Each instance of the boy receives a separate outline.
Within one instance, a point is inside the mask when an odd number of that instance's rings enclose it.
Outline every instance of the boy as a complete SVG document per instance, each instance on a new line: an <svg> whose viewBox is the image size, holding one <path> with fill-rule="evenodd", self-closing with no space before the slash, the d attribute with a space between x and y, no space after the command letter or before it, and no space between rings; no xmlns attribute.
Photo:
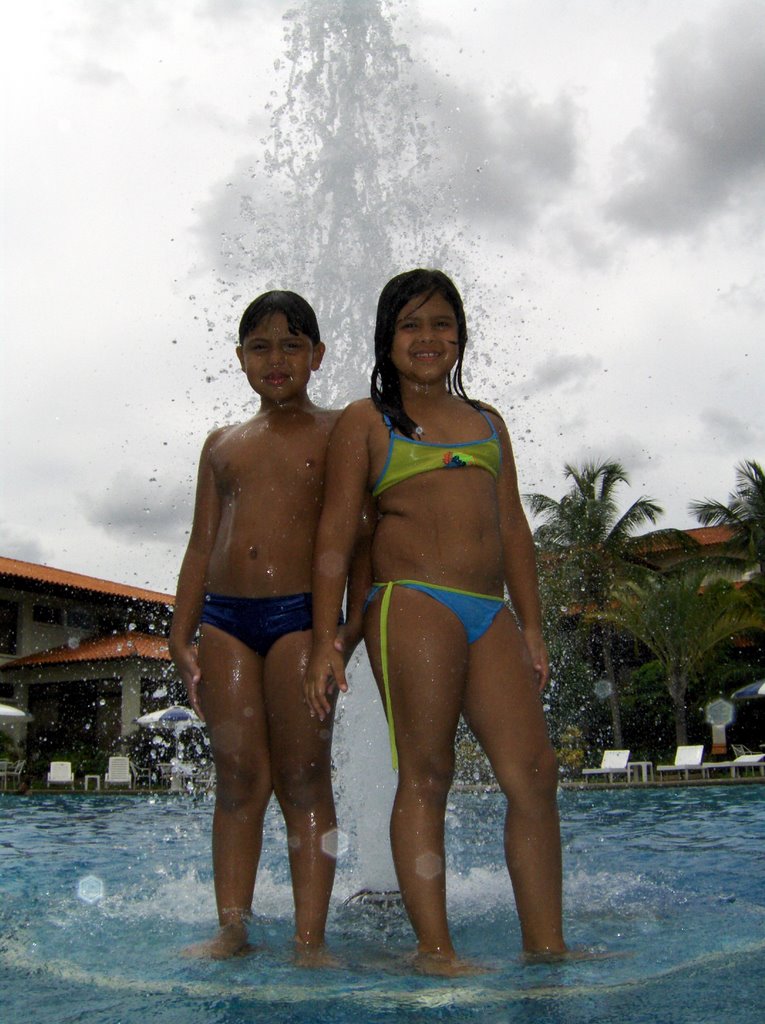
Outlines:
<svg viewBox="0 0 765 1024"><path fill-rule="evenodd" d="M260 410L247 423L216 429L207 439L201 453L193 527L181 570L169 643L171 655L188 691L190 703L207 723L217 775L212 847L214 879L220 929L213 939L188 951L220 959L248 952L247 929L261 845L264 814L273 789L286 821L296 917L295 947L300 960L323 963L325 926L335 867L336 822L330 772L331 723L310 716L303 700L302 679L311 646L311 565L315 532L320 511L327 440L339 412L317 408L306 394L311 373L319 369L325 351L313 309L293 292L270 291L254 300L241 317L237 355L251 387L260 397ZM361 636L362 605L370 574L352 572L343 642L348 657ZM198 655L192 639L201 621Z"/></svg>

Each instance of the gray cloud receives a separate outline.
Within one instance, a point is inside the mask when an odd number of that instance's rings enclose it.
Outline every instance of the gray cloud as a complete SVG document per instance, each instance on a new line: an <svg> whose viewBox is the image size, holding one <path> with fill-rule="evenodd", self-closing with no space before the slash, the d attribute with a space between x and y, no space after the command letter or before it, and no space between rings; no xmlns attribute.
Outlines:
<svg viewBox="0 0 765 1024"><path fill-rule="evenodd" d="M723 410L707 408L700 413L700 419L704 435L714 441L719 450L726 451L735 456L760 444L763 439L763 433L759 425L755 425Z"/></svg>
<svg viewBox="0 0 765 1024"><path fill-rule="evenodd" d="M522 386L525 394L532 394L567 385L575 386L579 385L602 367L602 361L591 355L582 356L569 354L562 354L551 356L536 366Z"/></svg>
<svg viewBox="0 0 765 1024"><path fill-rule="evenodd" d="M648 124L631 133L619 156L618 174L621 180L605 206L609 215L646 233L660 235L693 230L736 204L740 190L765 187L765 18L760 0L745 0L736 4L724 3L707 25L688 25L666 39L657 49L655 74Z"/></svg>
<svg viewBox="0 0 765 1024"><path fill-rule="evenodd" d="M0 522L0 552L3 556L36 563L43 563L47 555L43 545L24 530L20 529L14 525L6 522Z"/></svg>
<svg viewBox="0 0 765 1024"><path fill-rule="evenodd" d="M543 207L555 201L571 182L577 166L578 146L577 131L578 111L571 99L562 94L548 103L512 84L494 101L466 87L450 86L447 93L442 82L421 70L420 90L421 119L431 124L429 147L433 152L427 175L437 181L439 194L449 198L466 223L495 224L499 217L507 228L528 226Z"/></svg>
<svg viewBox="0 0 765 1024"><path fill-rule="evenodd" d="M135 471L127 471L115 479L96 495L80 493L79 502L88 522L123 539L161 542L180 541L190 525L192 512L192 496L189 488L181 484L164 488L156 479L143 476Z"/></svg>

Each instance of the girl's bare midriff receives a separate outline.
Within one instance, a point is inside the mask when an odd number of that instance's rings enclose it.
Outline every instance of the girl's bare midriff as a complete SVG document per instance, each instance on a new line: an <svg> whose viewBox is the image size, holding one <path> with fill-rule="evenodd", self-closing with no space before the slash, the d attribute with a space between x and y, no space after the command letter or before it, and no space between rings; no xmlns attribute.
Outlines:
<svg viewBox="0 0 765 1024"><path fill-rule="evenodd" d="M439 469L424 473L398 484L380 497L378 505L379 520L374 538L372 554L374 579L380 583L399 579L411 579L497 597L503 595L502 554L495 482L491 474L485 469L465 467L458 469Z"/></svg>

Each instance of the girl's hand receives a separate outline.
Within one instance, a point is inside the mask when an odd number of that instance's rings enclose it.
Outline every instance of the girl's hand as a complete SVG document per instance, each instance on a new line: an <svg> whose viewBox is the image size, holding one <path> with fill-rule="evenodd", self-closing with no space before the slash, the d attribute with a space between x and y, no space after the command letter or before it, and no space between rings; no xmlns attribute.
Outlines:
<svg viewBox="0 0 765 1024"><path fill-rule="evenodd" d="M204 721L204 716L200 707L198 686L201 681L201 671L198 661L198 651L196 646L191 643L180 645L170 642L170 652L177 670L186 688L190 705L197 715Z"/></svg>
<svg viewBox="0 0 765 1024"><path fill-rule="evenodd" d="M343 654L337 648L338 643L336 639L331 645L323 644L313 648L304 679L304 698L311 714L317 716L321 722L331 713L332 709L328 696L335 688L347 693L348 686L345 676Z"/></svg>
<svg viewBox="0 0 765 1024"><path fill-rule="evenodd" d="M361 640L363 633L361 621L355 626L349 621L343 625L338 627L338 631L334 643L334 649L343 656L345 666L347 666L352 655Z"/></svg>
<svg viewBox="0 0 765 1024"><path fill-rule="evenodd" d="M550 674L548 654L540 629L524 629L523 634L532 662L533 667L537 678L539 691L543 691L549 681Z"/></svg>

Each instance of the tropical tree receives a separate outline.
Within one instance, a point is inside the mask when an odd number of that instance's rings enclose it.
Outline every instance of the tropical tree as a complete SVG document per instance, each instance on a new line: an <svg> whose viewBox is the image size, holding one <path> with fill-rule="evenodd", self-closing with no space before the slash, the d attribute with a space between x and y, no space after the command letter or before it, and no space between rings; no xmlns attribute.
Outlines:
<svg viewBox="0 0 765 1024"><path fill-rule="evenodd" d="M752 460L746 460L736 466L736 488L729 496L727 504L709 499L690 502L689 509L704 526L725 526L731 530L732 538L728 545L730 551L758 565L760 574L765 574L765 473L759 463Z"/></svg>
<svg viewBox="0 0 765 1024"><path fill-rule="evenodd" d="M640 545L634 531L648 523L655 523L663 509L649 497L641 496L621 514L615 497L620 484L630 484L626 470L619 462L611 460L602 462L588 461L579 468L566 463L563 475L573 483L560 501L539 493L525 494L524 499L533 516L542 521L533 534L541 551L547 554L558 582L567 592L569 609L604 611L613 584L625 575L629 566L638 558ZM605 619L597 619L591 630L592 644L591 661L600 661L610 684L609 700L614 744L619 747L623 744L617 680L612 655L613 638L611 626Z"/></svg>
<svg viewBox="0 0 765 1024"><path fill-rule="evenodd" d="M600 619L632 634L648 648L661 666L673 708L677 745L684 745L687 741L686 695L690 683L697 679L715 650L738 634L764 626L762 613L751 593L722 578L707 581L709 566L687 564L665 574L643 571L638 578L624 579L613 584L610 604L597 614Z"/></svg>

